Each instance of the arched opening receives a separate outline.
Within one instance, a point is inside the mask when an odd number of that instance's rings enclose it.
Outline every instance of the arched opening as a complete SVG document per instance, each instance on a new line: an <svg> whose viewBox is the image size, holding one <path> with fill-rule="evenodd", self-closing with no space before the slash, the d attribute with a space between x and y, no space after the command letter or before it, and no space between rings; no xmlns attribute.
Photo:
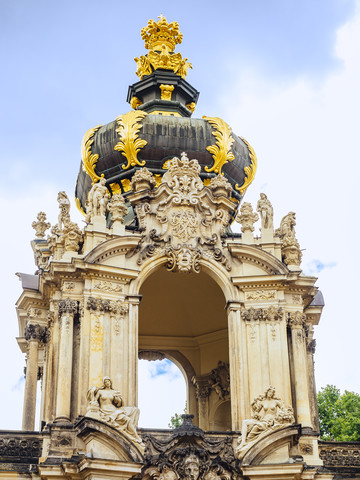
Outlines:
<svg viewBox="0 0 360 480"><path fill-rule="evenodd" d="M186 402L186 384L184 375L178 367L170 360L166 358L155 360L146 360L140 356L139 363L139 384L138 395L140 412L139 427L144 428L169 428L169 424L172 416L184 413Z"/></svg>
<svg viewBox="0 0 360 480"><path fill-rule="evenodd" d="M214 417L216 407L219 401L219 395L225 400L229 400L229 391L228 376L222 374L217 378L218 368L228 368L229 355L227 319L225 308L225 296L215 280L203 271L198 274L172 273L160 267L145 280L140 290L142 297L139 313L139 355L162 355L176 363L184 375L186 384L188 412L194 415L196 423L205 430L211 429L210 419ZM230 429L230 420L224 429Z"/></svg>

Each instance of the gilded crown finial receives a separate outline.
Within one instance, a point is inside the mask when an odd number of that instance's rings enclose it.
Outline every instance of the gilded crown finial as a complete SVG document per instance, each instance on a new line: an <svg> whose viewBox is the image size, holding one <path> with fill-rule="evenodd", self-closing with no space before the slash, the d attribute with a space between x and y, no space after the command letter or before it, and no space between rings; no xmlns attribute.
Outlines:
<svg viewBox="0 0 360 480"><path fill-rule="evenodd" d="M141 30L141 34L142 38L145 42L145 48L149 50L157 51L163 51L163 44L166 48L167 52L172 52L175 48L176 44L181 44L183 36L179 29L179 24L175 22L168 23L164 15L160 14L158 22L149 19L147 26Z"/></svg>
<svg viewBox="0 0 360 480"><path fill-rule="evenodd" d="M168 23L164 15L160 14L157 22L151 19L145 27L141 31L141 36L145 43L145 48L149 50L148 54L139 58L135 58L137 65L137 69L136 74L142 79L144 76L149 75L155 70L160 69L170 70L185 79L188 68L192 68L191 64L187 62L187 58L183 59L180 53L174 53L175 46L181 43L183 36L179 29L179 24L175 22Z"/></svg>

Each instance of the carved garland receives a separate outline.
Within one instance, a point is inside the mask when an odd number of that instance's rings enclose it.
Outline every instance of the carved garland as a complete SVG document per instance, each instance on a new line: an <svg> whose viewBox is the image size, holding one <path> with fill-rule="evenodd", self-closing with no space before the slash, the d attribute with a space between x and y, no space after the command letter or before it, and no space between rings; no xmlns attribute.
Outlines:
<svg viewBox="0 0 360 480"><path fill-rule="evenodd" d="M127 164L121 166L125 170L132 166L144 166L146 162L144 161L140 162L137 157L138 152L147 144L146 140L140 138L138 134L143 125L139 122L148 114L143 111L133 111L133 110L125 114L118 116L116 119L118 126L116 130L121 140L115 145L114 150L121 151L127 160Z"/></svg>
<svg viewBox="0 0 360 480"><path fill-rule="evenodd" d="M234 140L231 134L231 129L227 123L223 120L217 117L211 117L203 116L204 119L208 121L215 130L212 134L216 139L216 143L206 148L213 155L214 163L211 167L205 166L205 170L208 172L214 172L223 175L221 171L223 166L230 161L233 161L235 158L234 154L230 151Z"/></svg>

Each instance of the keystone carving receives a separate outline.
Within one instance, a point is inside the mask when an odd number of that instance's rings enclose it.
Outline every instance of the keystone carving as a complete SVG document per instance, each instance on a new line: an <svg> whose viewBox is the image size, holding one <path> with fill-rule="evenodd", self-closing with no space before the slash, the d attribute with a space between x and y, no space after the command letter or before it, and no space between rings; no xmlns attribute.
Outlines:
<svg viewBox="0 0 360 480"><path fill-rule="evenodd" d="M209 187L205 187L199 175L201 169L197 160L189 160L184 152L179 160L176 156L168 162L168 169L162 178L161 183L156 190L148 191L152 184L140 185L136 182L145 181L150 182L153 177L146 169L139 170L133 177L133 188L136 193L129 197L136 213L140 229L144 234L137 248L133 253L138 256L137 261L139 265L149 257L165 254L168 258L167 268L171 271L192 272L200 272L200 262L203 257L209 257L224 265L227 270L231 269L230 263L222 248L222 236L228 223L230 214L236 207L228 197L231 189L226 179L215 177Z"/></svg>
<svg viewBox="0 0 360 480"><path fill-rule="evenodd" d="M237 477L234 454L231 437L213 437L208 440L204 431L192 424L193 415L182 415L183 421L182 425L173 431L170 437L166 440L151 434L144 433L143 438L145 445L145 465L142 470L142 480L155 480L159 479L174 480L178 479L189 480L196 480L200 479L213 480L217 478L227 480Z"/></svg>

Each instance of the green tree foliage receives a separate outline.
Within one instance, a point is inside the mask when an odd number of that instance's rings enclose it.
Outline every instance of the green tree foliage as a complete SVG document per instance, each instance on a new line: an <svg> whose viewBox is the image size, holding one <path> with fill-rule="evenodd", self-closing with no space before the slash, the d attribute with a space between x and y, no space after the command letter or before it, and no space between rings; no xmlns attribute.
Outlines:
<svg viewBox="0 0 360 480"><path fill-rule="evenodd" d="M351 441L360 441L360 395L356 393L347 391L341 394L339 389L332 385L328 385L320 390L317 397L318 403L321 440Z"/></svg>
<svg viewBox="0 0 360 480"><path fill-rule="evenodd" d="M169 423L168 426L171 429L175 429L181 426L183 422L183 418L182 418L181 414L175 413L171 418ZM183 413L185 414L189 413L187 411L187 404L185 404L185 407Z"/></svg>

